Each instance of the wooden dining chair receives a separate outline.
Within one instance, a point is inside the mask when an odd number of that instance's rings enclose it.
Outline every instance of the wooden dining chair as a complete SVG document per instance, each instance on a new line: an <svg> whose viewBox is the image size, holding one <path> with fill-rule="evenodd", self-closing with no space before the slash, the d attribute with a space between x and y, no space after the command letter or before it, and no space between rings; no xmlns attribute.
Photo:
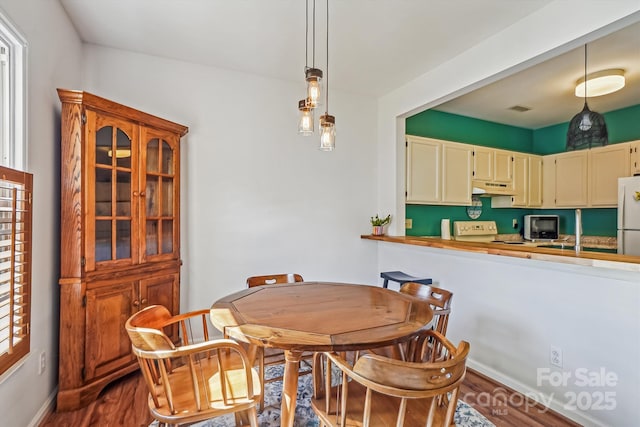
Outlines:
<svg viewBox="0 0 640 427"><path fill-rule="evenodd" d="M259 347L256 351L256 357L258 361L261 383L263 388L260 404L260 410L264 410L264 384L284 379L281 375L272 376L266 379L265 370L265 366L277 365L281 365L285 363L284 353L281 349ZM300 274L290 273L283 273L279 274L254 276L247 278L246 282L248 288L259 286L293 283L304 281ZM309 362L313 357L313 353L304 353L302 359L304 366L300 370L299 375L303 375L312 373L312 366Z"/></svg>
<svg viewBox="0 0 640 427"><path fill-rule="evenodd" d="M402 285L399 292L418 298L429 303L433 311L432 329L446 336L447 327L452 303L453 293L445 289L428 285L413 282L409 282ZM443 349L437 342L431 342L426 348L431 353L424 355L432 360L436 360Z"/></svg>
<svg viewBox="0 0 640 427"><path fill-rule="evenodd" d="M445 350L446 357L436 362L425 362L403 361L369 353L363 354L352 364L338 353L324 353L328 365L324 371L324 387L320 392L316 391L311 401L313 410L319 418L321 427L390 426L422 426L433 427L454 426L453 418L455 413L460 385L464 378L466 370L466 361L469 351L469 344L463 341L456 347L441 334L432 330L425 330L416 338L419 343L425 343L431 340L438 341ZM334 365L339 369L341 376L339 384L333 385ZM418 359L423 352L417 344L415 355Z"/></svg>
<svg viewBox="0 0 640 427"><path fill-rule="evenodd" d="M152 305L136 313L126 321L125 327L132 343L133 352L137 358L149 392L148 404L151 415L161 423L173 425L188 424L231 413L235 415L237 425L248 422L251 427L258 427L256 407L260 401L262 389L258 374L252 367L244 348L234 341L226 339L209 339L207 321L209 310L203 310L172 316L164 306ZM182 341L175 345L163 331L170 325L179 325Z"/></svg>

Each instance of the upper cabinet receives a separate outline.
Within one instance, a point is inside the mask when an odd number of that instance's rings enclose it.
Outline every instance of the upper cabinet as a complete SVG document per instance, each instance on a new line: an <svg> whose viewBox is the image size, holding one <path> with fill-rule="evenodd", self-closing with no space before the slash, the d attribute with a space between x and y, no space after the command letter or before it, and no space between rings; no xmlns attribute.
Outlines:
<svg viewBox="0 0 640 427"><path fill-rule="evenodd" d="M465 144L449 143L443 143L442 163L443 203L459 205L470 205L472 200L471 197L471 180L472 148Z"/></svg>
<svg viewBox="0 0 640 427"><path fill-rule="evenodd" d="M407 136L407 167L406 190L406 201L409 203L437 203L442 201L441 167L442 151L442 142L437 140Z"/></svg>
<svg viewBox="0 0 640 427"><path fill-rule="evenodd" d="M513 196L492 196L491 206L495 208L513 207L536 208L616 207L617 203L617 178L640 173L640 140L584 150L573 151L543 156L407 135L407 183L406 203L454 205L469 205L471 201L471 186L474 181L493 182L513 189Z"/></svg>
<svg viewBox="0 0 640 427"><path fill-rule="evenodd" d="M527 207L541 207L543 202L543 157L535 155L527 155L527 161L528 167L527 174L528 178L527 187ZM515 181L515 174L514 179Z"/></svg>
<svg viewBox="0 0 640 427"><path fill-rule="evenodd" d="M640 174L640 140L629 142L630 160L630 175Z"/></svg>
<svg viewBox="0 0 640 427"><path fill-rule="evenodd" d="M589 179L589 202L590 206L597 207L617 206L618 178L629 176L630 153L628 144L616 144L597 148L589 150L589 167L588 171Z"/></svg>
<svg viewBox="0 0 640 427"><path fill-rule="evenodd" d="M478 146L473 146L473 180L481 181L507 183L511 185L513 177L513 154L511 151L501 150Z"/></svg>
<svg viewBox="0 0 640 427"><path fill-rule="evenodd" d="M471 205L471 183L472 149L470 145L449 142L428 138L408 136L406 138L407 146L406 203L424 204Z"/></svg>
<svg viewBox="0 0 640 427"><path fill-rule="evenodd" d="M587 206L588 202L588 151L574 151L552 155L555 165L555 207L582 207Z"/></svg>
<svg viewBox="0 0 640 427"><path fill-rule="evenodd" d="M86 192L87 204L85 254L84 271L91 271L129 265L135 265L154 260L178 259L179 235L178 231L179 191L178 173L179 167L179 135L162 129L155 129L88 109L85 113L86 121L85 125L87 153L92 153L86 158L87 172L87 188L94 190Z"/></svg>

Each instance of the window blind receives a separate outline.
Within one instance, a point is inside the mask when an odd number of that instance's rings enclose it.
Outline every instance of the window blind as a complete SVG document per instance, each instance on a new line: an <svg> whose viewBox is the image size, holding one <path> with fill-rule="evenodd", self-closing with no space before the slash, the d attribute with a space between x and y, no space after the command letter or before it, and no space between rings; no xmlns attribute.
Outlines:
<svg viewBox="0 0 640 427"><path fill-rule="evenodd" d="M30 316L31 282L32 202L32 175L0 166L0 357L0 373L4 372L30 351Z"/></svg>

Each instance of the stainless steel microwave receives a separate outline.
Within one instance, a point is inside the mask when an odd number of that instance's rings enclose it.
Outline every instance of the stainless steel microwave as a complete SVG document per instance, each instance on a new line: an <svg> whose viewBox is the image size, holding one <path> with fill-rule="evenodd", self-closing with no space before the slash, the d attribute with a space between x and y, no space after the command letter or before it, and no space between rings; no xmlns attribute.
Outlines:
<svg viewBox="0 0 640 427"><path fill-rule="evenodd" d="M529 240L556 240L559 236L559 215L524 215L524 239Z"/></svg>

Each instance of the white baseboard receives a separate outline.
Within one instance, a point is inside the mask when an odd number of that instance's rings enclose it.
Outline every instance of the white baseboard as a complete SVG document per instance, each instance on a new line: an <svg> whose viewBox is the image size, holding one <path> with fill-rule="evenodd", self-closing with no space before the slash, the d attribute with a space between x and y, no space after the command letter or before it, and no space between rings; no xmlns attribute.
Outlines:
<svg viewBox="0 0 640 427"><path fill-rule="evenodd" d="M39 426L42 421L54 410L57 393L58 388L56 387L43 404L39 410L35 415L27 427L35 427Z"/></svg>
<svg viewBox="0 0 640 427"><path fill-rule="evenodd" d="M488 366L469 358L467 360L467 367L479 372L504 385L522 394L532 398L542 405L586 427L607 427L607 425L593 418L584 412L579 410L571 411L565 409L564 404L556 399L552 396L542 393L538 390L532 388L519 381L512 378ZM534 398L541 395L542 399ZM547 405L548 401L551 405Z"/></svg>

